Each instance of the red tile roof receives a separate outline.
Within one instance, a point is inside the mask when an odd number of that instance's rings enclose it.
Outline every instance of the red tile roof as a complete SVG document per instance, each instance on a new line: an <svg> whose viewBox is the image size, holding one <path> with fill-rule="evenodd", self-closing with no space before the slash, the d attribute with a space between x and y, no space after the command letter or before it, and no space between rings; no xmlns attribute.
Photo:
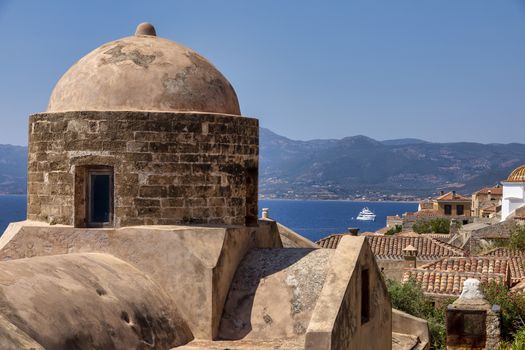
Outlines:
<svg viewBox="0 0 525 350"><path fill-rule="evenodd" d="M503 188L501 187L485 187L487 188L482 188L482 189L476 192L476 194L488 194L489 192L489 190L492 195L502 195L502 192Z"/></svg>
<svg viewBox="0 0 525 350"><path fill-rule="evenodd" d="M468 198L457 193L451 191L451 192L446 193L436 198L435 199L435 200L440 201L471 201L471 198Z"/></svg>
<svg viewBox="0 0 525 350"><path fill-rule="evenodd" d="M400 260L404 258L403 249L409 245L413 246L418 250L417 257L418 260L434 260L441 257L452 256L464 256L465 252L461 249L425 235L420 235L416 236L373 236L367 237L370 246L377 259Z"/></svg>
<svg viewBox="0 0 525 350"><path fill-rule="evenodd" d="M525 250L512 249L501 247L494 249L482 254L482 256L493 257L506 257L509 259L511 282L513 285L525 279L525 267L524 269L525 261Z"/></svg>
<svg viewBox="0 0 525 350"><path fill-rule="evenodd" d="M481 257L447 257L432 263L427 264L420 267L422 269L430 270L449 271L490 274L502 274L506 276L509 274L509 258L479 256Z"/></svg>
<svg viewBox="0 0 525 350"><path fill-rule="evenodd" d="M337 247L337 246L340 240L343 236L348 234L332 234L317 241L316 243L323 248L332 249L338 248Z"/></svg>
<svg viewBox="0 0 525 350"><path fill-rule="evenodd" d="M505 283L505 275L494 273L478 273L451 271L428 270L422 269L409 269L403 276L403 282L405 282L412 278L420 285L424 293L427 294L443 296L456 296L460 294L462 290L464 281L468 278L475 278L479 280L483 283L486 282L495 281L499 283Z"/></svg>

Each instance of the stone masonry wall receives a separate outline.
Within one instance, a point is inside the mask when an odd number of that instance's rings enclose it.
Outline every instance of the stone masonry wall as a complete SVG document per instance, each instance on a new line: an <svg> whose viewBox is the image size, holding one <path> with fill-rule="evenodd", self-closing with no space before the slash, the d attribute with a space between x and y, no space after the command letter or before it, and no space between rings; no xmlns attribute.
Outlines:
<svg viewBox="0 0 525 350"><path fill-rule="evenodd" d="M85 226L85 169L92 167L102 167L114 170L114 226L197 223L245 225L257 219L258 133L258 123L256 119L235 116L194 113L135 112L88 112L43 113L30 116L29 131L28 187L28 219L66 225Z"/></svg>

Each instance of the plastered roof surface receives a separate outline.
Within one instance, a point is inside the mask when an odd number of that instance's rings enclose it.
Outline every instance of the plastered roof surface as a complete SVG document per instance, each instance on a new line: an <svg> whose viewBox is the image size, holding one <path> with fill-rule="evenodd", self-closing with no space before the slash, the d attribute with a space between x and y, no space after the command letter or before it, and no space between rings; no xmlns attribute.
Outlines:
<svg viewBox="0 0 525 350"><path fill-rule="evenodd" d="M172 41L156 36L154 28L148 24L140 24L135 35L107 43L90 52L71 67L57 83L50 98L47 111L51 112L103 110L185 111L203 112L240 115L240 108L235 91L226 78L207 60L192 50Z"/></svg>

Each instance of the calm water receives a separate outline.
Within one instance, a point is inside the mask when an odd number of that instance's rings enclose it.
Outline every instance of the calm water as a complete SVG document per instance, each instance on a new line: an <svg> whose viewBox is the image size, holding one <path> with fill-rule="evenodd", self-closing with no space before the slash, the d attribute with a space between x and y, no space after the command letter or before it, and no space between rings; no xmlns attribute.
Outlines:
<svg viewBox="0 0 525 350"><path fill-rule="evenodd" d="M27 199L26 195L0 195L0 235L1 235L10 222L19 221L24 220L26 216L26 203Z"/></svg>
<svg viewBox="0 0 525 350"><path fill-rule="evenodd" d="M374 231L385 226L386 216L400 214L409 211L417 211L417 203L397 202L362 202L340 201L303 201L281 200L261 200L258 208L270 208L270 217L278 221L312 240L316 240L332 233L345 232L348 227L357 227L362 231ZM24 220L26 213L26 195L2 195L0 199L0 236L10 222ZM361 222L354 219L365 205L377 214L375 222Z"/></svg>
<svg viewBox="0 0 525 350"><path fill-rule="evenodd" d="M337 233L346 232L348 227L354 227L359 228L361 232L368 231L374 231L383 227L386 225L386 216L400 214L410 211L416 211L419 204L408 202L363 202L341 201L315 201L273 200L261 200L259 203L259 211L263 208L269 208L269 216L308 238L315 241L332 233ZM355 218L364 207L367 207L376 214L376 221L356 221Z"/></svg>

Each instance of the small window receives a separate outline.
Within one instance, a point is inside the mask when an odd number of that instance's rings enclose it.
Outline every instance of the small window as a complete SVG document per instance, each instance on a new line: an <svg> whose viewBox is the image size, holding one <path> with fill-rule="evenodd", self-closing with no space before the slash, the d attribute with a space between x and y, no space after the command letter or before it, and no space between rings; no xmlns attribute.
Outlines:
<svg viewBox="0 0 525 350"><path fill-rule="evenodd" d="M451 215L452 213L452 206L447 204L448 205L444 205L444 214L447 215Z"/></svg>
<svg viewBox="0 0 525 350"><path fill-rule="evenodd" d="M113 204L113 175L111 171L107 170L97 170L88 170L88 186L87 190L88 198L88 220L89 226L94 227L107 226L112 224Z"/></svg>
<svg viewBox="0 0 525 350"><path fill-rule="evenodd" d="M369 281L369 269L365 269L361 271L361 324L368 322L370 317L370 297L369 292L370 294Z"/></svg>
<svg viewBox="0 0 525 350"><path fill-rule="evenodd" d="M457 215L464 215L464 205L457 205L456 208Z"/></svg>

